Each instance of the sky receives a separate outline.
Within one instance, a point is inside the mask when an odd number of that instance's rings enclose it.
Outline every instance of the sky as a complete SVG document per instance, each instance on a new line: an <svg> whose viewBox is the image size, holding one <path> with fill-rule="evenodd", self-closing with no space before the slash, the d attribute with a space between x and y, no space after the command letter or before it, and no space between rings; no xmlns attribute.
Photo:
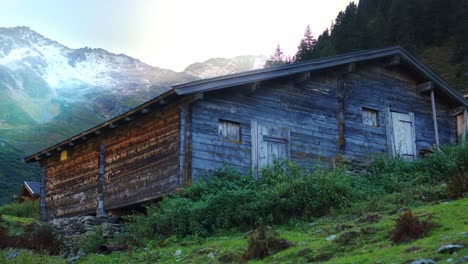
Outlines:
<svg viewBox="0 0 468 264"><path fill-rule="evenodd" d="M294 55L305 28L309 24L315 37L321 34L325 29L329 28L339 11L343 11L351 0L174 0L79 0L75 1L61 0L0 0L0 27L27 26L41 34L71 48L89 47L94 48L102 48L114 53L122 53L139 59L144 62L153 66L180 71L192 63L205 61L210 58L221 57L229 58L241 55L272 55L277 45L281 46L286 55Z"/></svg>

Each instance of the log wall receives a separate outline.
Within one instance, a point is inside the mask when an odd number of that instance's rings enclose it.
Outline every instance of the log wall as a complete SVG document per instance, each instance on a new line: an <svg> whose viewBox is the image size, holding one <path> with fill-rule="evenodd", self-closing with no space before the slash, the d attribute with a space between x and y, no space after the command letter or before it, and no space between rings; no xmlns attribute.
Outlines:
<svg viewBox="0 0 468 264"><path fill-rule="evenodd" d="M96 213L99 152L99 147L101 143L105 144L104 201L104 210L108 210L155 199L175 190L177 186L179 157L179 120L180 110L177 103L160 110L133 117L131 121L120 123L114 128L110 128L99 135L77 144L67 151L73 153L68 159L60 161L60 151L55 153L47 159L47 173L46 200L47 214L52 217L92 214Z"/></svg>

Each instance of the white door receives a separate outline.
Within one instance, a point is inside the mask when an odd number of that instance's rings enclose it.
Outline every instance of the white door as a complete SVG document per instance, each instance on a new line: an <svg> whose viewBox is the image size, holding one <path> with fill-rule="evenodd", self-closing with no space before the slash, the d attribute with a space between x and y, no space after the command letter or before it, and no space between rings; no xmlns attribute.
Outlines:
<svg viewBox="0 0 468 264"><path fill-rule="evenodd" d="M403 114L404 113L391 112L393 138L392 136L393 145L392 148L394 157L399 156L411 160L416 158L415 134L414 117L413 113Z"/></svg>
<svg viewBox="0 0 468 264"><path fill-rule="evenodd" d="M274 159L283 158L289 158L290 148L290 129L286 127L282 127L264 124L259 124L256 122L252 122L251 136L252 142L252 168L254 173L257 174L262 167L272 163Z"/></svg>

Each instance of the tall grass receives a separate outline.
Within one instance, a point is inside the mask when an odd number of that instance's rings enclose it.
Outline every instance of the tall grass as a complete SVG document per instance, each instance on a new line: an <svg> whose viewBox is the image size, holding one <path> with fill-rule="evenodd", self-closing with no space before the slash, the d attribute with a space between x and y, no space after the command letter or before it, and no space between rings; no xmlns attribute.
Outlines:
<svg viewBox="0 0 468 264"><path fill-rule="evenodd" d="M13 203L6 205L0 207L0 215L10 215L20 217L39 218L39 202L37 201L27 201L23 203Z"/></svg>

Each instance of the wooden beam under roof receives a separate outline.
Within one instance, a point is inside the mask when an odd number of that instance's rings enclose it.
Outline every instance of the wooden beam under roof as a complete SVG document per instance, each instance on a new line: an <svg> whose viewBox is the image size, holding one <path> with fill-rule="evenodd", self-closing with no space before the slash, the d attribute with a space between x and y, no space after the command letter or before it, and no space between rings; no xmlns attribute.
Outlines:
<svg viewBox="0 0 468 264"><path fill-rule="evenodd" d="M427 81L429 82L420 83L422 84L417 85L416 89L418 93L424 93L432 91L434 88L434 83L431 81Z"/></svg>

